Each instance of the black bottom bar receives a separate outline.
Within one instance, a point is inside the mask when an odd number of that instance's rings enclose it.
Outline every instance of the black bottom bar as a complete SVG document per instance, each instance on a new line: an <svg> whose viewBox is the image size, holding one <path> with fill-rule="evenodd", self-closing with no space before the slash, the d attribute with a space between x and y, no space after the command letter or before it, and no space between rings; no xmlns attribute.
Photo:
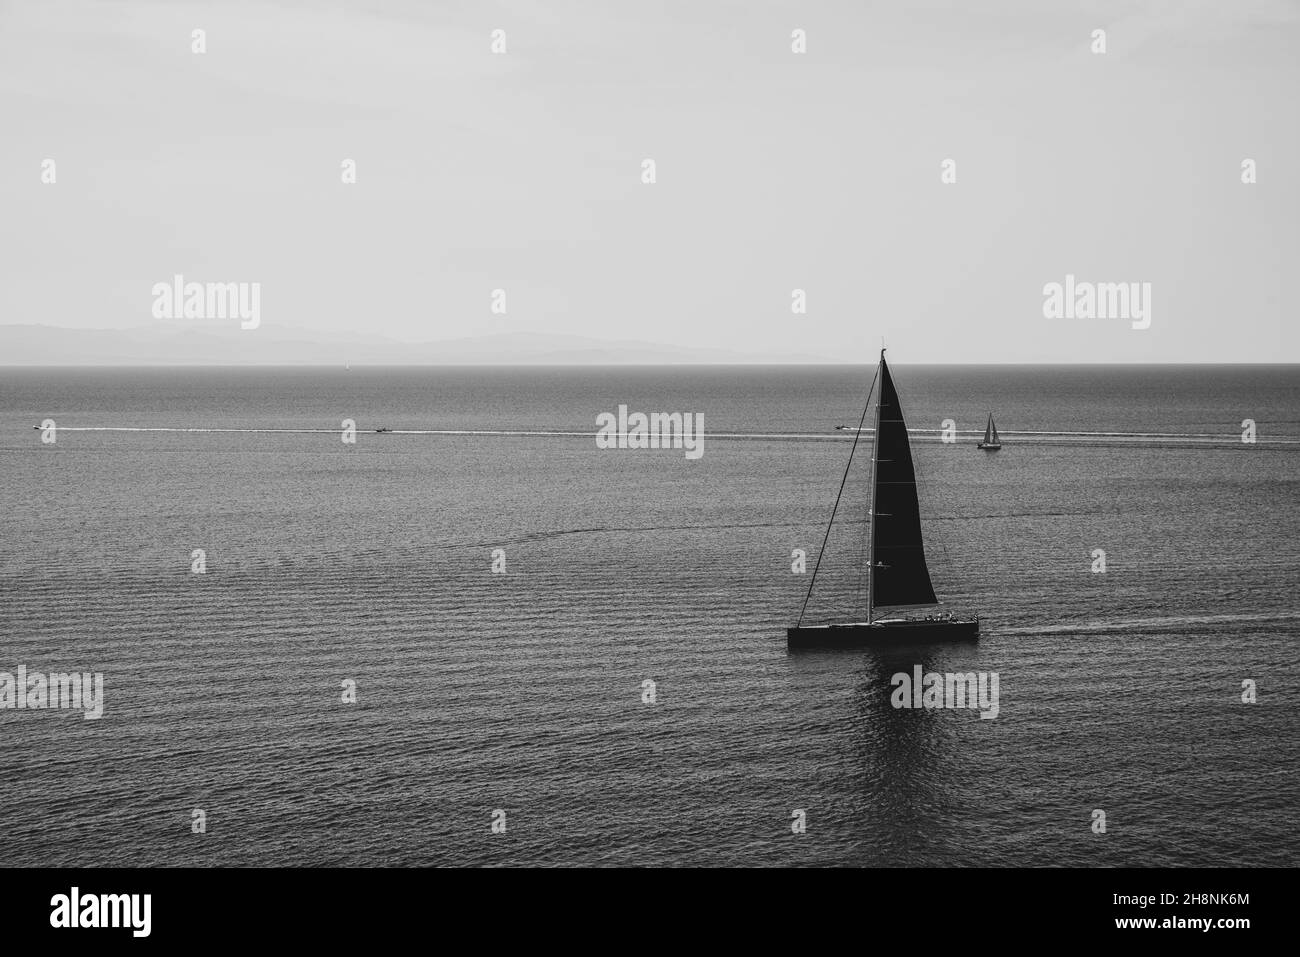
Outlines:
<svg viewBox="0 0 1300 957"><path fill-rule="evenodd" d="M6 938L28 951L37 941L85 946L116 940L121 945L291 941L298 948L310 943L379 946L448 932L497 941L513 932L541 944L554 937L606 942L635 938L651 946L666 945L687 926L735 939L777 933L804 941L844 937L847 928L864 939L975 952L1007 943L1097 939L1145 948L1203 941L1225 951L1279 937L1294 875L1287 870L1175 869L1127 870L947 870L729 871L724 874L684 870L450 871L436 870L126 869L118 870L0 870L0 922ZM79 923L119 923L117 927L68 926L75 887Z"/></svg>

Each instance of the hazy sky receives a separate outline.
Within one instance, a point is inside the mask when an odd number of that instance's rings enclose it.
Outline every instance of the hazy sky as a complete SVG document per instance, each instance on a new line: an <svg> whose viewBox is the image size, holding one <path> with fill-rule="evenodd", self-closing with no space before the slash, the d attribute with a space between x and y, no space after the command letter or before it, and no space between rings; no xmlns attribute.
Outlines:
<svg viewBox="0 0 1300 957"><path fill-rule="evenodd" d="M262 328L281 324L424 340L527 330L699 346L817 353L870 362L884 335L896 361L1300 361L1300 323L1283 287L1300 254L1299 10L1295 2L723 2L231 2L0 2L0 322L127 328L151 322L151 285L179 273L192 280L261 282ZM1152 283L1151 328L1135 331L1126 320L1043 318L1043 284L1079 280ZM490 314L491 289L507 289L508 316ZM793 288L807 290L808 314L791 314ZM1106 29L1107 53L1090 53L1091 31ZM343 159L357 161L357 184L340 183ZM1242 159L1256 160L1258 183L1241 183ZM807 31L807 54L791 53L793 29ZM492 30L505 30L508 53L491 53ZM940 163L956 160L957 183L942 184ZM657 183L640 182L644 158L657 162ZM41 183L42 160L56 161L57 183ZM205 29L207 53L191 53L193 29Z"/></svg>

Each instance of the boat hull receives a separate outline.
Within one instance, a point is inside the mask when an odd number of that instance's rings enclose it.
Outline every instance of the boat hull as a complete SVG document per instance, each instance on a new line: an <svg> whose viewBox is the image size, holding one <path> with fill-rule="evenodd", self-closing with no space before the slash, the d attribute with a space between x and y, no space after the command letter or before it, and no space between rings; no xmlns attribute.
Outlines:
<svg viewBox="0 0 1300 957"><path fill-rule="evenodd" d="M909 619L814 626L795 626L787 629L788 648L844 648L867 647L889 644L907 644L979 640L979 618L955 619Z"/></svg>

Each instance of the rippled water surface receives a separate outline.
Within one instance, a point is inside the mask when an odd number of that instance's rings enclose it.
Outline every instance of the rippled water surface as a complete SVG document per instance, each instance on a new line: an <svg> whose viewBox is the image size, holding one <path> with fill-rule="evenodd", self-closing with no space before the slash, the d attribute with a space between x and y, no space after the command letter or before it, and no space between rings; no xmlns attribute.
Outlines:
<svg viewBox="0 0 1300 957"><path fill-rule="evenodd" d="M1296 864L1300 495L1300 440L1300 372L1293 368L898 368L894 372L911 426L981 431L989 409L1007 435L997 456L921 436L915 444L935 587L955 610L979 611L986 623L978 645L790 655L783 642L809 581L790 570L795 548L815 559L850 447L833 426L858 422L870 368L0 370L0 671L100 671L105 675L106 715L0 710L0 864L500 864L939 865ZM706 453L696 462L673 450L599 450L591 436L376 434L371 429L594 432L597 412L632 409L703 413ZM1000 714L891 708L890 676L919 664L927 670L1000 674ZM857 599L853 533L865 505L851 480L812 614L833 617ZM65 431L70 428L336 429L348 417L361 429L354 447L330 433ZM1207 433L1216 440L1015 437L1015 431ZM61 429L49 446L32 426L50 417ZM1256 420L1260 443L1239 442L1244 418ZM191 834L191 809L206 810L208 833ZM189 573L194 548L206 550L207 574ZM1242 680L1257 682L1258 704L1241 704ZM807 811L807 834L790 833L793 810ZM356 680L358 703L340 703L343 680ZM507 833L491 834L491 813L506 809ZM490 573L495 548L506 550L507 574ZM1092 810L1106 810L1107 833L1091 832ZM1107 573L1090 572L1096 548L1106 550ZM642 703L644 680L656 681L657 704Z"/></svg>

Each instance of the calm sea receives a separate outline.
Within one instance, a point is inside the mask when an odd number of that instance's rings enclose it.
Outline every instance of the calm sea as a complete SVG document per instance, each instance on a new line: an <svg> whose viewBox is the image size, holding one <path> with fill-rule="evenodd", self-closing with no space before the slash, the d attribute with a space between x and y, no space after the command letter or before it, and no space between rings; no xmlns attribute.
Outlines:
<svg viewBox="0 0 1300 957"><path fill-rule="evenodd" d="M1300 458L1300 443L1300 368L897 368L893 370L912 427L980 432L991 410L1007 444L997 455L923 436L915 444L935 587L954 611L979 611L986 623L978 645L790 655L783 636L801 606L809 575L791 572L794 549L816 557L851 444L834 426L858 422L872 368L0 370L0 670L103 672L106 714L0 710L0 865L291 864L986 865L1297 865ZM928 671L999 673L1000 711L893 709L889 676L919 663ZM703 413L706 451L597 449L594 416L618 409ZM814 612L833 617L855 571L851 548L830 547ZM354 446L329 433L69 431L89 427L336 430L350 417L360 430ZM374 434L377 429L579 431L586 436ZM1017 431L1207 434L1216 439L1015 436ZM847 537L865 508L852 481L841 506ZM31 427L48 418L59 427L52 445ZM206 551L206 574L191 574L192 550ZM1246 418L1255 420L1260 442L1239 441ZM207 833L191 833L194 808L206 812ZM1257 704L1241 703L1244 680L1256 682ZM506 574L492 574L493 550L504 549ZM341 703L343 682L355 681L357 703ZM494 810L506 811L506 833L492 833ZM807 833L791 833L792 812L802 810ZM1093 810L1106 812L1106 833L1093 833Z"/></svg>

